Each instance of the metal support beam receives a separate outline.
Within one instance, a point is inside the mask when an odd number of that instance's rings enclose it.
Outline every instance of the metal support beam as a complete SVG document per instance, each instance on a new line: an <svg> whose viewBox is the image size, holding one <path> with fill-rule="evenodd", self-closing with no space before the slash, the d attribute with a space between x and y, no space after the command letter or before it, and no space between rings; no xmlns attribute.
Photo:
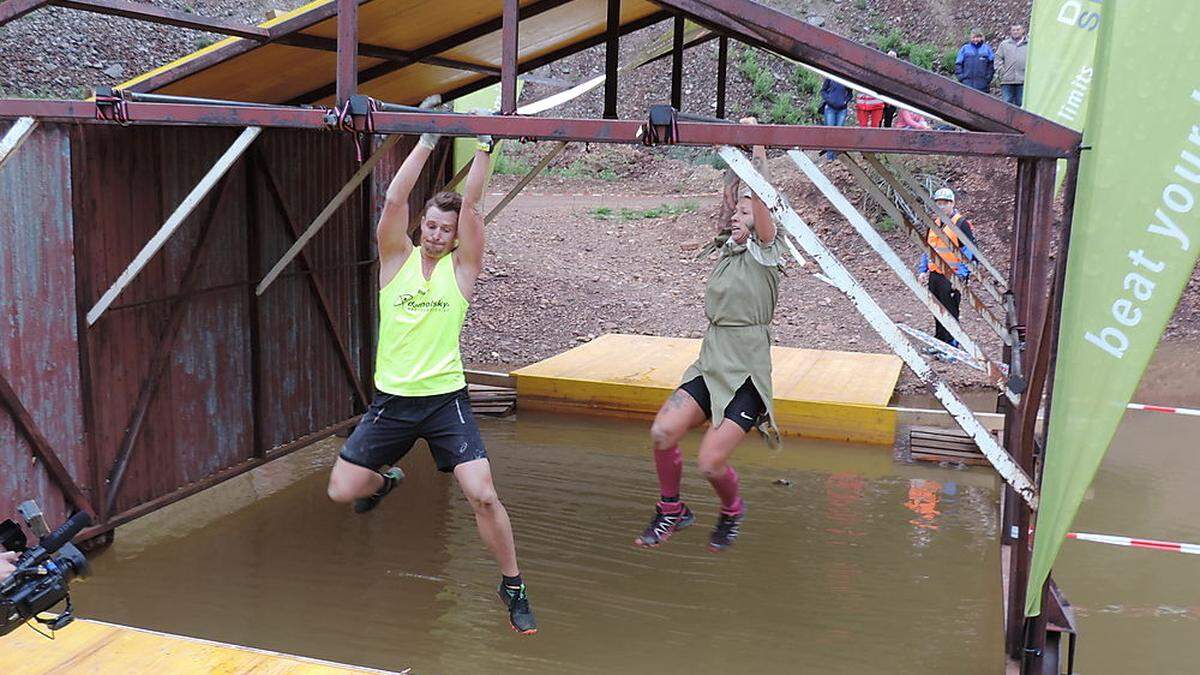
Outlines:
<svg viewBox="0 0 1200 675"><path fill-rule="evenodd" d="M125 428L125 432L105 482L106 486L105 515L112 514L121 490L128 466L163 375L171 362L172 352L188 306L189 294L193 289L201 268L199 264L207 245L208 235L229 190L229 180L223 178L218 192L201 226L194 246L184 269L180 284L180 296L172 304L166 321L155 345L146 377L142 382L135 404Z"/></svg>
<svg viewBox="0 0 1200 675"><path fill-rule="evenodd" d="M37 121L31 117L21 117L14 123L0 140L0 170L7 162L29 137L37 126Z"/></svg>
<svg viewBox="0 0 1200 675"><path fill-rule="evenodd" d="M96 513L48 441L42 433L32 417L7 379L0 373L0 405L8 409L16 427L26 438L36 458L42 462L51 479L59 486L67 500L79 510L84 511L95 517Z"/></svg>
<svg viewBox="0 0 1200 675"><path fill-rule="evenodd" d="M879 187L870 177L866 171L850 153L841 153L838 158L854 179L875 202L888 213L893 220L906 230L912 242L928 256L937 256L936 250L928 243L927 235L928 229L911 220ZM1010 335L1005 325L983 301L970 285L966 284L956 276L947 277L951 284L980 316L983 320L1005 344L1010 344Z"/></svg>
<svg viewBox="0 0 1200 675"><path fill-rule="evenodd" d="M726 115L726 99L728 60L728 54L729 38L724 35L720 35L718 43L717 82L716 103L716 117L724 119Z"/></svg>
<svg viewBox="0 0 1200 675"><path fill-rule="evenodd" d="M337 0L338 9L337 22L337 59L336 82L336 98L339 105L343 104L357 93L357 68L358 34L357 0Z"/></svg>
<svg viewBox="0 0 1200 675"><path fill-rule="evenodd" d="M603 117L607 119L617 119L617 101L619 58L619 47L621 0L608 0L605 55L605 72L604 107Z"/></svg>
<svg viewBox="0 0 1200 675"><path fill-rule="evenodd" d="M872 327L930 389L963 430L970 436L1006 482L1014 487L1032 508L1036 508L1038 496L1030 477L1020 468L975 417L971 411L907 341L900 330L878 305L779 194L753 167L742 152L724 145L717 152L735 172L763 201L772 215L800 244L817 263L835 286L842 290Z"/></svg>
<svg viewBox="0 0 1200 675"><path fill-rule="evenodd" d="M508 191L501 200L485 217L485 224L492 222L507 205L554 159L564 150L567 144L566 142L558 142L539 161L515 186Z"/></svg>
<svg viewBox="0 0 1200 675"><path fill-rule="evenodd" d="M682 87L683 49L685 21L683 15L676 15L673 21L673 37L671 83L671 105L678 111L682 110Z"/></svg>
<svg viewBox="0 0 1200 675"><path fill-rule="evenodd" d="M0 5L0 26L20 18L29 13L49 4L50 0L8 0Z"/></svg>
<svg viewBox="0 0 1200 675"><path fill-rule="evenodd" d="M304 250L300 250L297 260L319 307L326 328L333 341L344 372L350 385L364 409L370 405L370 399L362 382L359 378L353 360L333 314L332 305L323 286L317 278L315 269ZM292 237L298 239L302 233L298 221L293 215L285 200L281 189L264 158L260 157L257 163L260 169L276 210L287 226L287 230Z"/></svg>
<svg viewBox="0 0 1200 675"><path fill-rule="evenodd" d="M518 0L503 0L501 47L501 99L500 114L505 115L515 114L517 105L517 80L519 56L519 31L520 9Z"/></svg>
<svg viewBox="0 0 1200 675"><path fill-rule="evenodd" d="M393 135L387 138L367 161L363 163L347 182L316 217L306 230L297 239L284 255L272 268L257 286L256 293L261 296L279 275L296 257L307 243L314 237L329 219L372 172L379 162L401 137Z"/></svg>
<svg viewBox="0 0 1200 675"><path fill-rule="evenodd" d="M105 15L116 16L184 28L215 33L257 41L267 41L271 35L269 29L257 27L160 7L146 3L123 0L52 0L51 5Z"/></svg>
<svg viewBox="0 0 1200 675"><path fill-rule="evenodd" d="M847 220L872 249L876 252L916 297L951 334L958 342L961 349L985 366L989 379L998 386L1007 398L1015 404L1020 400L1019 396L1007 387L1006 375L994 361L989 358L962 327L957 318L953 316L927 288L921 286L909 268L875 229L808 157L796 150L786 153L793 162Z"/></svg>
<svg viewBox="0 0 1200 675"><path fill-rule="evenodd" d="M89 326L94 324L118 296L132 281L179 227L258 136L261 132L261 128L252 126L245 129L186 197L113 284L101 297L88 313L87 318Z"/></svg>

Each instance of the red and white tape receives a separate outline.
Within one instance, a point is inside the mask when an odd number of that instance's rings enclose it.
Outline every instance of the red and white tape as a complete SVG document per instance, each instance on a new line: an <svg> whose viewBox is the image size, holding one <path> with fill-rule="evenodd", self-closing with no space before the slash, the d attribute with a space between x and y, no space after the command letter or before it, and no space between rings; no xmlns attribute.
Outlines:
<svg viewBox="0 0 1200 675"><path fill-rule="evenodd" d="M1073 539L1122 546L1194 554L1200 554L1200 544L1196 544L1132 538L1128 537L1087 533L1072 533L1067 534L1067 539Z"/></svg>
<svg viewBox="0 0 1200 675"><path fill-rule="evenodd" d="M1196 409L1163 406L1134 403L1129 403L1127 408L1133 410L1138 410L1194 416L1200 416L1200 410Z"/></svg>

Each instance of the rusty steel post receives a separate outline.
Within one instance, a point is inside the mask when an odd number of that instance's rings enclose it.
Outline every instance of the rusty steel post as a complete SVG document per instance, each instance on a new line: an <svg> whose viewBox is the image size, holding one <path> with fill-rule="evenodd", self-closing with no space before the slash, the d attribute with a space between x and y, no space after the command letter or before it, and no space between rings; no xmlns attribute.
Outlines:
<svg viewBox="0 0 1200 675"><path fill-rule="evenodd" d="M607 119L617 119L617 95L618 85L621 0L608 0L605 55L605 69L604 106L603 117Z"/></svg>
<svg viewBox="0 0 1200 675"><path fill-rule="evenodd" d="M343 104L357 93L358 20L357 16L358 0L337 0L337 59L336 82L336 98L339 105Z"/></svg>
<svg viewBox="0 0 1200 675"><path fill-rule="evenodd" d="M500 113L504 115L511 115L516 112L517 102L517 80L519 56L519 25L520 11L518 0L504 0L502 20L502 31L501 42L502 46L501 67L501 104Z"/></svg>
<svg viewBox="0 0 1200 675"><path fill-rule="evenodd" d="M724 119L726 110L726 102L728 47L729 40L727 36L723 35L718 38L717 86L716 99L716 117Z"/></svg>
<svg viewBox="0 0 1200 675"><path fill-rule="evenodd" d="M671 106L677 110L682 110L682 82L684 33L685 23L683 15L675 15L673 22L672 69L671 74Z"/></svg>

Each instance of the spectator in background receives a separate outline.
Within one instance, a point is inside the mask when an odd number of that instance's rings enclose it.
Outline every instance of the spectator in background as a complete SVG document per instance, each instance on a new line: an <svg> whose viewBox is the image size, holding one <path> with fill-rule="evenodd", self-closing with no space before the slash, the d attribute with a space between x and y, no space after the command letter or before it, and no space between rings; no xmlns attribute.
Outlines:
<svg viewBox="0 0 1200 675"><path fill-rule="evenodd" d="M859 127L881 127L882 125L884 102L873 95L865 92L859 92L856 96L855 103L856 115Z"/></svg>
<svg viewBox="0 0 1200 675"><path fill-rule="evenodd" d="M903 129L930 130L930 124L924 116L912 111L905 109L899 109L897 115L893 128Z"/></svg>
<svg viewBox="0 0 1200 675"><path fill-rule="evenodd" d="M883 110L882 121L883 128L889 128L893 127L893 122L897 112L897 107L885 102ZM894 58L898 58L897 52L893 50L889 50L886 55Z"/></svg>
<svg viewBox="0 0 1200 675"><path fill-rule="evenodd" d="M840 127L844 125L852 95L850 89L844 85L826 77L821 89L822 104L821 105L824 117L824 122L826 126ZM836 158L836 152L826 150L825 155L831 161Z"/></svg>
<svg viewBox="0 0 1200 675"><path fill-rule="evenodd" d="M956 76L959 82L982 92L988 92L995 73L995 54L989 45L984 42L984 37L981 31L973 29L970 41L961 46L956 58Z"/></svg>
<svg viewBox="0 0 1200 675"><path fill-rule="evenodd" d="M1023 25L1015 24L1010 27L1009 37L1004 40L996 50L995 67L1000 85L1001 95L1005 102L1019 107L1023 106L1023 89L1027 59L1028 43Z"/></svg>

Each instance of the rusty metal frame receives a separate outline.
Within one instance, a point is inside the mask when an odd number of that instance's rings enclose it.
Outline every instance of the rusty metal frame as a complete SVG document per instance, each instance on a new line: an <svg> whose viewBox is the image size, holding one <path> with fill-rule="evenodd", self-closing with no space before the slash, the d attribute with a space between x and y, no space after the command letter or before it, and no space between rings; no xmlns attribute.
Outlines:
<svg viewBox="0 0 1200 675"><path fill-rule="evenodd" d="M188 294L193 290L201 267L199 263L207 246L208 236L229 190L231 179L226 175L221 178L217 193L210 201L209 211L202 222L197 238L184 269L180 284L180 296L172 301L167 320L153 350L149 368L140 388L138 397L129 418L118 450L105 480L106 496L102 512L105 517L112 513L123 484L127 469L160 382L170 362L174 345L188 308L190 298Z"/></svg>
<svg viewBox="0 0 1200 675"><path fill-rule="evenodd" d="M52 481L58 485L67 499L76 509L86 512L95 517L95 510L56 453L8 380L0 372L0 404L7 408L19 432L24 435L37 458L41 460Z"/></svg>
<svg viewBox="0 0 1200 675"><path fill-rule="evenodd" d="M303 249L298 251L297 260L321 311L321 316L328 332L333 341L349 384L354 390L363 409L370 405L370 398L358 374L345 340L334 318L331 304L327 292L316 275L317 271ZM287 203L273 173L261 153L256 151L255 156L257 170L262 177L273 202L275 209L285 222L288 233L297 241L303 232ZM258 293L251 293L257 299Z"/></svg>

